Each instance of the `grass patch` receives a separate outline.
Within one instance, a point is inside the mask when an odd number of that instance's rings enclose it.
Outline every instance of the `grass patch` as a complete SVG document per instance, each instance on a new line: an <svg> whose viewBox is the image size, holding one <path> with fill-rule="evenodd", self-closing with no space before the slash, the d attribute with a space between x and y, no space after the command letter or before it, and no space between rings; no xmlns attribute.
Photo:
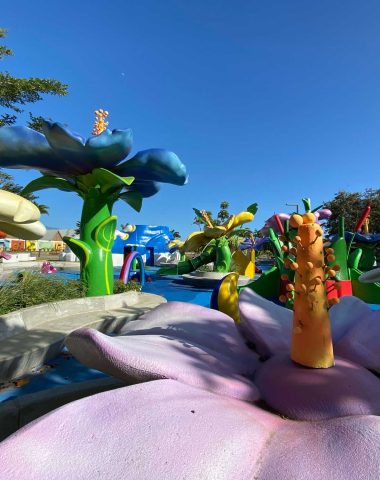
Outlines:
<svg viewBox="0 0 380 480"><path fill-rule="evenodd" d="M17 310L46 303L85 297L86 295L86 288L80 280L68 280L64 278L53 275L49 275L36 272L22 272L8 279L7 282L0 286L0 316ZM141 285L135 282L124 284L119 279L115 283L114 293L121 293L129 291L141 291Z"/></svg>
<svg viewBox="0 0 380 480"><path fill-rule="evenodd" d="M141 284L135 281L131 281L126 284L121 280L115 280L114 283L114 288L113 293L115 294L122 293L130 291L136 291L140 292L142 287Z"/></svg>

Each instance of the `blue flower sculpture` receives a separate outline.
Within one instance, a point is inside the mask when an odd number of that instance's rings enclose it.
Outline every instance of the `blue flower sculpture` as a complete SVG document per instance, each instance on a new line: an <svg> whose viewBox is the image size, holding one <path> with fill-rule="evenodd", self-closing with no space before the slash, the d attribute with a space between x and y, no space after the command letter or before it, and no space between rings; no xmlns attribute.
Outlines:
<svg viewBox="0 0 380 480"><path fill-rule="evenodd" d="M175 153L161 149L152 149L139 152L129 160L124 160L132 149L132 130L106 130L85 140L83 137L70 131L61 124L45 121L43 127L43 134L26 127L0 127L0 167L8 168L37 169L44 175L32 181L24 188L24 192L31 192L51 188L77 193L84 201L82 213L80 239L65 238L66 242L81 260L81 276L86 285L89 296L108 294L113 290L112 248L117 217L111 214L113 205L118 199L122 199L138 212L142 207L142 199L154 195L159 191L161 183L184 185L187 181L187 170Z"/></svg>

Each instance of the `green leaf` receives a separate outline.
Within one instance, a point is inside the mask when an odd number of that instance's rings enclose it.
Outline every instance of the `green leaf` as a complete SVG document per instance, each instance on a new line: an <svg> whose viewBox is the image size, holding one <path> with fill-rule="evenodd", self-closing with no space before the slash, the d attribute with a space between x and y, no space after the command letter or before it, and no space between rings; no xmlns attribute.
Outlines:
<svg viewBox="0 0 380 480"><path fill-rule="evenodd" d="M80 260L82 268L85 268L88 264L90 260L92 253L91 248L84 242L78 239L70 237L63 237L64 242L67 244L74 253Z"/></svg>
<svg viewBox="0 0 380 480"><path fill-rule="evenodd" d="M79 193L79 190L72 184L65 179L53 176L47 176L47 175L38 178L32 181L22 189L21 194L28 194L40 190L51 188L55 188L64 191L75 192Z"/></svg>
<svg viewBox="0 0 380 480"><path fill-rule="evenodd" d="M303 198L302 201L304 205L305 211L305 213L307 213L311 211L311 199L309 198Z"/></svg>
<svg viewBox="0 0 380 480"><path fill-rule="evenodd" d="M143 199L142 195L138 192L130 191L122 193L119 197L120 199L124 201L128 204L135 210L140 213L142 206Z"/></svg>
<svg viewBox="0 0 380 480"><path fill-rule="evenodd" d="M281 245L282 246L277 234L276 234L272 228L269 228L268 232L270 241L272 245L276 251L276 257L280 257L282 260L283 256L283 253L281 249Z"/></svg>
<svg viewBox="0 0 380 480"><path fill-rule="evenodd" d="M254 215L256 214L258 209L258 204L256 203L251 204L246 210Z"/></svg>
<svg viewBox="0 0 380 480"><path fill-rule="evenodd" d="M117 224L117 216L114 215L109 217L105 220L99 224L95 231L95 241L99 248L100 248L106 252L111 252L112 247L114 240L114 236Z"/></svg>
<svg viewBox="0 0 380 480"><path fill-rule="evenodd" d="M100 186L102 193L105 193L111 190L116 190L116 189L131 185L135 179L135 177L121 177L117 175L111 171L104 168L97 168L92 171L92 174Z"/></svg>

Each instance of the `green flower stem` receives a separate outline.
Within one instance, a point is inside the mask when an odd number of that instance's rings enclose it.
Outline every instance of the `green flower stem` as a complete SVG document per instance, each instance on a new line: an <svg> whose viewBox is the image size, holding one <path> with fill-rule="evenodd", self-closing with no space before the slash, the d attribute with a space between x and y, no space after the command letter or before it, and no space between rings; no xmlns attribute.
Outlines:
<svg viewBox="0 0 380 480"><path fill-rule="evenodd" d="M112 196L101 192L99 188L91 188L88 193L84 196L84 201L81 219L80 240L71 239L65 239L74 252L79 257L81 264L81 278L87 288L87 296L109 295L113 293L113 274L112 253L111 251L114 240L114 233L116 226L116 217L112 215L112 211L113 203L117 200Z"/></svg>
<svg viewBox="0 0 380 480"><path fill-rule="evenodd" d="M214 271L226 273L230 271L231 263L231 251L229 246L228 241L224 236L220 238L216 239L216 258L214 266Z"/></svg>

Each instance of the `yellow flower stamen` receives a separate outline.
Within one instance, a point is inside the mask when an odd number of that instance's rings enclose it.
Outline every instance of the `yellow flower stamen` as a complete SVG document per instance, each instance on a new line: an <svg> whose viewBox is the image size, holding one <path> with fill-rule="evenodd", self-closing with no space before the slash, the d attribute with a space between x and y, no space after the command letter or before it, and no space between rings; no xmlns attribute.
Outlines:
<svg viewBox="0 0 380 480"><path fill-rule="evenodd" d="M93 136L94 135L98 135L102 133L107 127L109 123L110 122L105 122L106 117L109 115L109 112L102 109L99 109L95 111L95 119L92 131Z"/></svg>

